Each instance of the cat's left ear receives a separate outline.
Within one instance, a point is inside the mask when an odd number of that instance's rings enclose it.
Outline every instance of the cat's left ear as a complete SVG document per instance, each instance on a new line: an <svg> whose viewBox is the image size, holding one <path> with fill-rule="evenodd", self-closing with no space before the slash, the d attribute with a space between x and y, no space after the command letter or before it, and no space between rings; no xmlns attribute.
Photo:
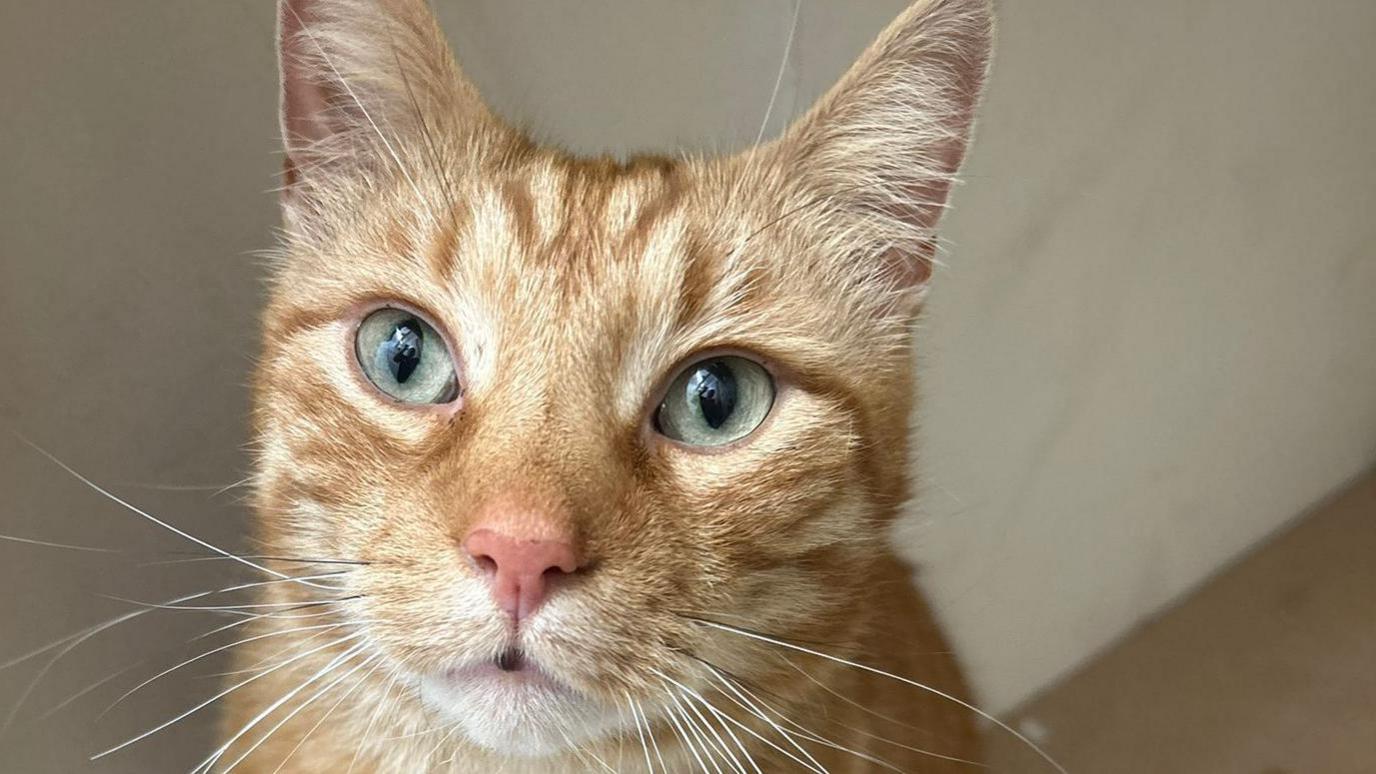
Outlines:
<svg viewBox="0 0 1376 774"><path fill-rule="evenodd" d="M919 297L929 280L936 249L936 228L967 147L975 110L987 73L994 21L989 0L919 0L894 21L826 95L776 141L756 151L781 178L793 181L795 198L804 202L798 216L826 231L866 276L907 297Z"/></svg>

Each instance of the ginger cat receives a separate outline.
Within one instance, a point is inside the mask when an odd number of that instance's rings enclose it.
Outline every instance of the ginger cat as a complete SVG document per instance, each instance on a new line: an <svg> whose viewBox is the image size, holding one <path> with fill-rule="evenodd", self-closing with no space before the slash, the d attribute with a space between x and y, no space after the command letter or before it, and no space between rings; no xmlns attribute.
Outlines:
<svg viewBox="0 0 1376 774"><path fill-rule="evenodd" d="M262 586L254 641L237 650L238 668L219 746L202 770L251 772L974 771L979 758L972 710L954 657L888 543L888 528L909 496L909 413L914 400L912 323L930 278L936 226L965 150L989 55L993 21L987 0L920 0L893 22L831 91L778 139L729 158L582 159L536 145L490 113L458 68L424 0L284 0L280 8L285 227L265 319L255 394L257 532L280 579Z"/></svg>

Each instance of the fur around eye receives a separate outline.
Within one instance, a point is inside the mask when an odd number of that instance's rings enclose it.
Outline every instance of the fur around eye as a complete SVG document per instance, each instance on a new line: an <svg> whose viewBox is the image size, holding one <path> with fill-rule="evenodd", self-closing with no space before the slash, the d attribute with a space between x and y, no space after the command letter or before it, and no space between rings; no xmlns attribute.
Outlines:
<svg viewBox="0 0 1376 774"><path fill-rule="evenodd" d="M370 383L386 395L400 402L411 404L441 404L450 402L458 398L458 381L455 363L442 336L430 325L405 309L385 308L371 313L360 324L355 334L355 350L359 366Z"/></svg>
<svg viewBox="0 0 1376 774"><path fill-rule="evenodd" d="M760 364L742 357L724 356L700 360L685 368L672 382L663 401L655 412L654 424L657 431L672 439L694 446L719 446L741 439L755 430L767 416L774 402L775 386L770 375Z"/></svg>

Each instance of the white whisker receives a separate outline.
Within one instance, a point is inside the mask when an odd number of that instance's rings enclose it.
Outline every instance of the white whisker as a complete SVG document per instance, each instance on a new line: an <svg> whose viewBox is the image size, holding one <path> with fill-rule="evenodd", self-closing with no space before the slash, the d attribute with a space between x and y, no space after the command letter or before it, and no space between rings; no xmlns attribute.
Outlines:
<svg viewBox="0 0 1376 774"><path fill-rule="evenodd" d="M57 704L41 715L40 719L48 719L69 705L103 685L127 673L138 664L134 664L113 673L89 685Z"/></svg>
<svg viewBox="0 0 1376 774"><path fill-rule="evenodd" d="M228 774L257 749L279 729L316 700L345 679L371 663L376 655L363 660L319 689L279 721L225 769L221 774ZM360 643L328 665L295 689L282 697L260 713L256 718L234 735L222 746L222 750L226 749L269 714L325 674L346 662L365 647L367 643Z"/></svg>
<svg viewBox="0 0 1376 774"><path fill-rule="evenodd" d="M273 771L272 774L279 774L293 756L318 729L350 695L370 679L377 670L385 664L379 656L376 663L368 672L363 675L345 692L335 702L298 741Z"/></svg>
<svg viewBox="0 0 1376 774"><path fill-rule="evenodd" d="M690 699L686 702L686 706L701 722L703 727L716 740L712 747L723 754L724 759L729 759L733 769L739 774L746 774L745 769L735 755L731 748L707 719L693 702L692 697L685 693L684 696ZM699 695L698 699L710 707L709 703ZM678 696L674 701L679 702ZM685 704L678 705L682 708Z"/></svg>
<svg viewBox="0 0 1376 774"><path fill-rule="evenodd" d="M753 715L762 719L803 755L806 761L763 736L754 730L709 705L710 710L742 730L809 770L821 774L827 774L827 770L781 728L766 716L756 710L748 710ZM689 693L697 693L693 690L666 675L660 674L662 678L671 682Z"/></svg>
<svg viewBox="0 0 1376 774"><path fill-rule="evenodd" d="M237 556L247 559L274 561L307 565L317 564L324 565L346 565L367 566L370 562L333 558L306 558L288 557L266 554L243 554ZM224 561L235 557L215 556L195 556L177 559L161 560L146 562L140 566L158 566L218 561Z"/></svg>
<svg viewBox="0 0 1376 774"><path fill-rule="evenodd" d="M199 538L164 521L131 504L92 481L26 437L19 435L20 440L85 485L109 500L153 523L183 538L215 553L280 579L290 579L285 574L248 560ZM302 581L307 585L317 585L306 581Z"/></svg>
<svg viewBox="0 0 1376 774"><path fill-rule="evenodd" d="M122 553L117 549L104 548L61 543L24 537L0 534L0 540L30 545L63 549L96 553Z"/></svg>
<svg viewBox="0 0 1376 774"><path fill-rule="evenodd" d="M151 609L185 611L200 611L242 613L247 610L264 609L299 608L305 606L320 606L336 604L351 601L360 597L354 596L330 600L313 600L302 602L255 603L239 605L177 605L145 602L111 595L100 595L106 598Z"/></svg>
<svg viewBox="0 0 1376 774"><path fill-rule="evenodd" d="M971 760L942 754L910 745L842 723L833 719L828 719L831 723L849 732L861 735L876 741L926 756L979 768L987 768L986 764ZM895 719L866 707L843 695L821 682L783 655L779 657L810 681L836 698L870 715L894 724L917 731L923 731L918 727ZM775 713L785 722L801 731L818 737L816 741L830 745L835 744L776 712ZM763 700L744 686L739 687L763 705Z"/></svg>
<svg viewBox="0 0 1376 774"><path fill-rule="evenodd" d="M654 774L654 768L651 760L649 747L646 740L645 729L638 714L628 691L623 691L626 701L636 727L637 734L643 751L648 774Z"/></svg>
<svg viewBox="0 0 1376 774"><path fill-rule="evenodd" d="M822 652L723 624L702 619L693 619L696 623L793 650L901 682L945 699L965 708L997 726L1004 731L1010 734L1037 754L1060 774L1069 774L1057 761L1032 741L1011 726L989 713L953 695L911 679L889 673L880 669Z"/></svg>
<svg viewBox="0 0 1376 774"><path fill-rule="evenodd" d="M590 758L608 772L612 774L617 774L617 770L611 767L608 763L598 756L585 746L575 744L568 734L564 726L557 729L563 737L565 741L580 757L585 756Z"/></svg>
<svg viewBox="0 0 1376 774"><path fill-rule="evenodd" d="M765 710L784 723L800 731L794 732L775 725L782 734L818 744L846 753L886 769L902 774L902 770L885 760L861 751L845 746L812 731L785 716L743 685L735 686L753 698L752 707L757 702L759 707L757 716L770 721L765 715ZM908 748L912 751L955 762L968 763L965 760L937 754L915 748ZM739 706L744 706L728 695L728 698Z"/></svg>
<svg viewBox="0 0 1376 774"><path fill-rule="evenodd" d="M366 747L373 728L387 703L388 698L395 686L397 673L395 670L392 679L377 706L372 714L355 750L346 774L352 774L361 754Z"/></svg>
<svg viewBox="0 0 1376 774"><path fill-rule="evenodd" d="M635 706L644 722L655 756L660 766L661 770L667 774L668 769L656 739L652 722L645 713L643 705L636 699Z"/></svg>
<svg viewBox="0 0 1376 774"><path fill-rule="evenodd" d="M278 620L298 620L338 615L337 611L332 610L294 615L288 615L289 611L268 612L250 615L220 626L190 639L188 643L207 638L231 629L265 619Z"/></svg>
<svg viewBox="0 0 1376 774"><path fill-rule="evenodd" d="M158 609L154 607L146 607L119 616L62 638L10 660L0 665L0 671L41 655L56 648L61 649L49 659L24 689L0 726L0 734L7 730L29 697L57 662L74 649L93 637L113 627ZM259 583L195 593L172 599L168 604L175 604L263 583Z"/></svg>
<svg viewBox="0 0 1376 774"><path fill-rule="evenodd" d="M155 491L172 492L212 492L211 497L217 496L233 489L243 486L252 480L251 476L230 484L172 484L132 481L116 482L117 486Z"/></svg>
<svg viewBox="0 0 1376 774"><path fill-rule="evenodd" d="M266 633L235 641L225 645L217 647L185 660L152 676L125 692L107 707L101 714L102 716L131 696L148 685L163 677L184 667L215 654L225 651L237 646L276 636L297 633L304 631L321 629L332 630L347 625L342 623L335 624L323 624Z"/></svg>
<svg viewBox="0 0 1376 774"><path fill-rule="evenodd" d="M298 652L324 636L328 635L330 631L318 631L297 642L293 642L269 655L260 658L249 666L214 674L209 676L223 678L260 671L292 651ZM355 626L369 623L368 621L357 621L348 623ZM347 625L341 622L340 626Z"/></svg>
<svg viewBox="0 0 1376 774"><path fill-rule="evenodd" d="M794 9L790 26L785 46L767 107L754 143L756 147L762 142L775 107L776 101L781 89L782 83L789 61L798 25L802 0L795 0Z"/></svg>
<svg viewBox="0 0 1376 774"><path fill-rule="evenodd" d="M680 740L697 762L701 770L704 774L708 772L707 766L692 743L690 736L679 721L678 717L673 707L669 705L664 705L664 715L670 722L673 729ZM672 698L672 691L666 682L663 689Z"/></svg>
<svg viewBox="0 0 1376 774"><path fill-rule="evenodd" d="M178 715L115 746L91 756L90 760L97 760L144 739L182 720L226 696L241 687L317 652L363 636L361 632L350 634L288 659L259 674L237 683Z"/></svg>
<svg viewBox="0 0 1376 774"><path fill-rule="evenodd" d="M718 717L718 721L722 729L728 735L757 774L763 774L758 765L742 742L732 729L730 725L722 721ZM721 714L719 710L699 694L694 693L689 696L694 699L702 703L711 710L717 710L717 714Z"/></svg>
<svg viewBox="0 0 1376 774"><path fill-rule="evenodd" d="M458 730L461 725L457 722L450 724L448 732L439 740L425 757L426 760L433 758L452 737ZM352 762L350 768L346 774L351 774L353 767ZM355 762L357 759L357 755L361 750L361 746L355 755Z"/></svg>
<svg viewBox="0 0 1376 774"><path fill-rule="evenodd" d="M675 692L668 692L682 722L699 744L704 756L718 774L724 774L718 762L719 752L716 747L701 729L697 722L684 706L680 698Z"/></svg>

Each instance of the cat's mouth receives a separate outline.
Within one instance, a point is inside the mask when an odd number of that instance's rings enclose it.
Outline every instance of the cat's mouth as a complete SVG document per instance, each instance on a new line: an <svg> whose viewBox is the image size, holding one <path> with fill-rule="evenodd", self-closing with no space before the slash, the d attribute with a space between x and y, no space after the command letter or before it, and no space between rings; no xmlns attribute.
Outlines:
<svg viewBox="0 0 1376 774"><path fill-rule="evenodd" d="M438 680L453 690L463 692L477 690L497 693L512 701L538 701L543 697L558 695L571 698L575 691L544 668L523 649L517 646L510 646L491 659L455 666L442 672Z"/></svg>
<svg viewBox="0 0 1376 774"><path fill-rule="evenodd" d="M495 664L500 671L507 672L520 672L529 667L524 653L520 648L512 647L506 649L494 659Z"/></svg>
<svg viewBox="0 0 1376 774"><path fill-rule="evenodd" d="M585 696L542 665L529 651L511 645L496 656L457 665L421 678L421 692L425 701L453 721L473 743L497 752L525 756L550 754L578 741L598 734L619 719L615 714L604 718Z"/></svg>

